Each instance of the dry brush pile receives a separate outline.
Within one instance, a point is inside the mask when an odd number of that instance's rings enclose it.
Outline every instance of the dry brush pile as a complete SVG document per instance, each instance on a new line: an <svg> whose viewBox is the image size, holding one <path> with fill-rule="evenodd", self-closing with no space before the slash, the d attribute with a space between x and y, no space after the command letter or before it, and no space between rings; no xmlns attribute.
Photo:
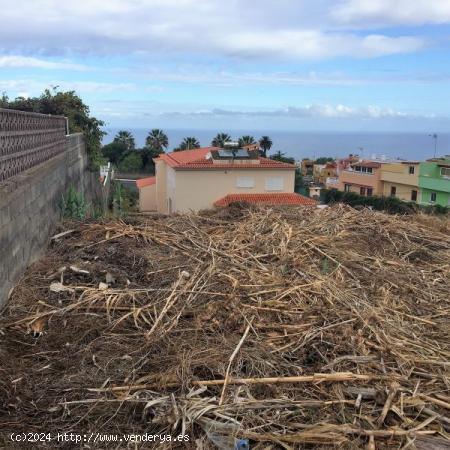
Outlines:
<svg viewBox="0 0 450 450"><path fill-rule="evenodd" d="M27 431L188 434L191 442L164 444L174 448L233 448L238 439L248 439L252 449L328 447L381 449L388 448L446 449L450 440L450 293L450 221L420 216L403 218L342 206L321 210L299 209L249 209L234 207L219 212L169 217L130 218L122 222L67 223L44 257L31 267L14 291L0 321L0 433Z"/></svg>

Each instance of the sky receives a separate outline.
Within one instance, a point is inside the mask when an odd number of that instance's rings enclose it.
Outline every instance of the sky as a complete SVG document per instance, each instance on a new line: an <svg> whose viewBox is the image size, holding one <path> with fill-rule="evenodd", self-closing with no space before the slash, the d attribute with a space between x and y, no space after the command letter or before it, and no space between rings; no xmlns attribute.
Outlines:
<svg viewBox="0 0 450 450"><path fill-rule="evenodd" d="M297 131L369 131L446 132L450 123L450 0L280 0L81 0L77 1L31 0L0 0L0 90L10 97L39 95L45 88L56 86L64 90L74 89L90 107L92 114L115 128L168 128L225 130L230 129L271 129Z"/></svg>

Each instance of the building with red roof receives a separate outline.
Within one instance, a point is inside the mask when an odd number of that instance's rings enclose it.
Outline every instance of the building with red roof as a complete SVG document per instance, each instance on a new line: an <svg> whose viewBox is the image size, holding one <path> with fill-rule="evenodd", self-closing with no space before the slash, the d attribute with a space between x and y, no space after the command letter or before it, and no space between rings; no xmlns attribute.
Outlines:
<svg viewBox="0 0 450 450"><path fill-rule="evenodd" d="M235 201L246 201L252 203L314 206L316 202L294 193L295 165L260 157L258 149L251 147L226 149L214 147L207 147L162 154L154 159L156 170L155 180L149 178L136 181L139 189L141 210L148 210L148 205L161 213L196 211L217 206L225 206Z"/></svg>

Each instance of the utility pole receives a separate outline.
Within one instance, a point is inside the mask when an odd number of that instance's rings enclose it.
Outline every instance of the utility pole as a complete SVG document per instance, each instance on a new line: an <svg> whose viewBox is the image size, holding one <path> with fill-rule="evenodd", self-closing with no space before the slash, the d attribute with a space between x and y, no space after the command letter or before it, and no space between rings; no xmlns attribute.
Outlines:
<svg viewBox="0 0 450 450"><path fill-rule="evenodd" d="M429 137L432 137L434 140L434 156L432 157L436 158L437 148L437 142L438 136L435 132L434 134L429 134Z"/></svg>

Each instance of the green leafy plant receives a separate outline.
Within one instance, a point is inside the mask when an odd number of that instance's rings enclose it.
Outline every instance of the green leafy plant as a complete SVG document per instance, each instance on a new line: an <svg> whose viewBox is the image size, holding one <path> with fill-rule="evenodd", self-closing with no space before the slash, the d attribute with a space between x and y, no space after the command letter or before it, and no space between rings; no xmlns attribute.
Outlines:
<svg viewBox="0 0 450 450"><path fill-rule="evenodd" d="M65 218L76 219L81 220L87 218L87 212L88 208L83 193L77 192L74 186L70 186L66 194L67 195L62 195L61 205L62 215Z"/></svg>

